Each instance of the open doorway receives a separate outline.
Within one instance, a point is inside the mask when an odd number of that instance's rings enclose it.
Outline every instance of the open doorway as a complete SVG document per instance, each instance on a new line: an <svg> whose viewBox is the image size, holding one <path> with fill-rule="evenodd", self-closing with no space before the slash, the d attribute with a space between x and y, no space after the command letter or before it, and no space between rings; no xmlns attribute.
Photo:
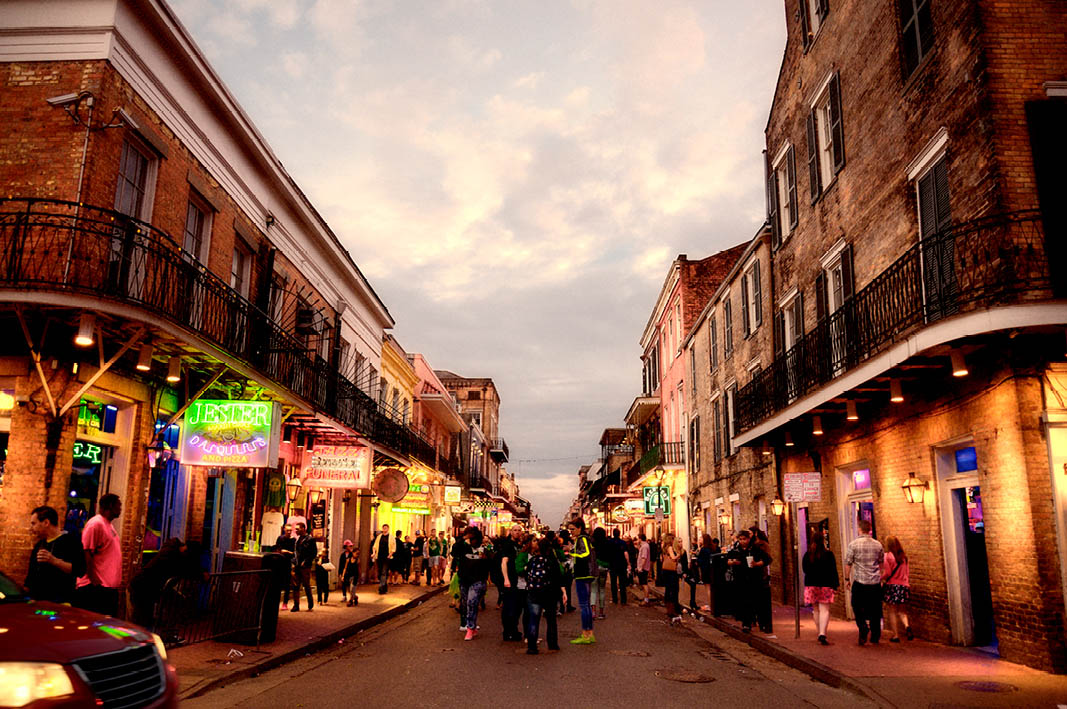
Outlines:
<svg viewBox="0 0 1067 709"><path fill-rule="evenodd" d="M936 450L936 458L941 506L941 518L948 589L951 633L955 643L983 648L997 653L997 647L985 536L986 531L976 450L969 441L962 444Z"/></svg>
<svg viewBox="0 0 1067 709"><path fill-rule="evenodd" d="M848 466L837 468L838 510L841 532L842 552L838 562L843 567L838 571L844 579L843 568L845 553L851 541L859 537L858 521L862 519L872 523L872 537L877 538L877 528L874 509L870 467L866 462L862 461ZM844 584L846 618L853 619L850 585Z"/></svg>

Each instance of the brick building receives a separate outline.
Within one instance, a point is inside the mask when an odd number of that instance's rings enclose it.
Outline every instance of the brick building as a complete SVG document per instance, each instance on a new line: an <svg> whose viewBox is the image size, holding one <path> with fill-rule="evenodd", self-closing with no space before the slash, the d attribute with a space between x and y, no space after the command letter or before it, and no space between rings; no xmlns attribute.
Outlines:
<svg viewBox="0 0 1067 709"><path fill-rule="evenodd" d="M769 271L775 338L760 372L738 388L733 446L770 447L779 473L820 472L822 498L799 509L802 552L810 533L825 533L840 561L861 517L873 521L877 537L898 536L911 557L911 621L917 633L936 640L985 647L1010 660L1064 672L1064 602L1067 520L1065 366L1066 280L1053 274L1064 258L1066 213L1062 197L1067 117L1067 8L1062 3L943 0L905 0L881 3L786 0L787 44L766 131L771 258ZM850 615L847 592L840 594L835 612Z"/></svg>
<svg viewBox="0 0 1067 709"><path fill-rule="evenodd" d="M357 519L369 525L370 500L303 490L287 501L284 482L306 475L305 454L319 444L368 445L393 464L421 457L432 466L434 449L401 419L382 412L376 402L384 332L394 324L387 310L339 240L288 174L163 1L86 0L57 11L49 3L6 3L0 25L0 188L0 319L9 335L0 348L0 450L7 450L0 486L0 568L20 579L28 566L30 510L44 502L57 508L71 531L76 531L104 492L116 492L125 503L120 525L126 581L163 537L204 542L207 566L216 570L229 549L272 543L263 512L322 509L327 528L315 531L333 540ZM274 413L269 443L281 450L277 463L255 468L195 465L175 454L183 410L204 396L238 403L269 402Z"/></svg>

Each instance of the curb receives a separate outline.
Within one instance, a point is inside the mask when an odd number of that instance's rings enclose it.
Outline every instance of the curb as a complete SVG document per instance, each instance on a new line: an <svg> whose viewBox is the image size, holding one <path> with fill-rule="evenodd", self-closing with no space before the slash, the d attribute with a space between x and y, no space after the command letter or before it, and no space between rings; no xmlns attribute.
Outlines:
<svg viewBox="0 0 1067 709"><path fill-rule="evenodd" d="M342 628L308 643L234 671L223 676L207 680L200 684L190 688L178 696L179 701L191 699L202 695L218 687L255 676L331 646L342 639L385 622L410 610L438 594L447 590L448 586L440 586L412 599L405 603Z"/></svg>
<svg viewBox="0 0 1067 709"><path fill-rule="evenodd" d="M855 679L833 668L787 649L780 645L764 638L743 632L739 627L728 621L707 614L684 604L679 604L695 618L707 625L794 669L798 670L831 687L843 689L862 696L880 705L885 705L885 699ZM663 592L653 585L649 595L662 600Z"/></svg>

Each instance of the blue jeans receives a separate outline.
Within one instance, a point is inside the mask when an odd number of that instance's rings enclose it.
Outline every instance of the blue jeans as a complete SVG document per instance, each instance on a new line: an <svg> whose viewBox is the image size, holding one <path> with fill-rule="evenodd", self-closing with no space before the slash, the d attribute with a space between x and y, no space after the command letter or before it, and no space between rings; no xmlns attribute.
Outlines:
<svg viewBox="0 0 1067 709"><path fill-rule="evenodd" d="M486 581L480 581L466 583L461 580L460 585L460 595L459 599L461 627L465 626L469 629L477 629L477 618L482 598L486 590Z"/></svg>
<svg viewBox="0 0 1067 709"><path fill-rule="evenodd" d="M584 579L575 579L575 586L580 612L581 629L584 631L593 631L593 617L590 605L590 595L592 579L586 578Z"/></svg>
<svg viewBox="0 0 1067 709"><path fill-rule="evenodd" d="M556 613L558 606L557 595L543 591L528 593L526 605L527 615L526 636L529 650L536 650L540 623L543 613L546 621L546 640L548 648L554 650L559 649L557 630L557 618Z"/></svg>

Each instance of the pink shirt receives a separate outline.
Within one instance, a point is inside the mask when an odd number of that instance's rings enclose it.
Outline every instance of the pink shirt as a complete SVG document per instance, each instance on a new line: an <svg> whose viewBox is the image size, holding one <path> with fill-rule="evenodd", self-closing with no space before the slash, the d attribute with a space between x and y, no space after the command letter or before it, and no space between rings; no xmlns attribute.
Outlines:
<svg viewBox="0 0 1067 709"><path fill-rule="evenodd" d="M906 557L895 571L893 570L897 565L894 555L889 552L885 552L882 571L883 577L883 583L910 587L909 570L909 565ZM891 578L886 576L892 574Z"/></svg>
<svg viewBox="0 0 1067 709"><path fill-rule="evenodd" d="M98 513L88 521L82 532L82 544L88 555L87 574L78 579L78 587L94 584L117 589L121 584L121 569L122 565L120 541L112 523Z"/></svg>
<svg viewBox="0 0 1067 709"><path fill-rule="evenodd" d="M647 541L640 544L636 566L638 571L651 571L650 547Z"/></svg>

